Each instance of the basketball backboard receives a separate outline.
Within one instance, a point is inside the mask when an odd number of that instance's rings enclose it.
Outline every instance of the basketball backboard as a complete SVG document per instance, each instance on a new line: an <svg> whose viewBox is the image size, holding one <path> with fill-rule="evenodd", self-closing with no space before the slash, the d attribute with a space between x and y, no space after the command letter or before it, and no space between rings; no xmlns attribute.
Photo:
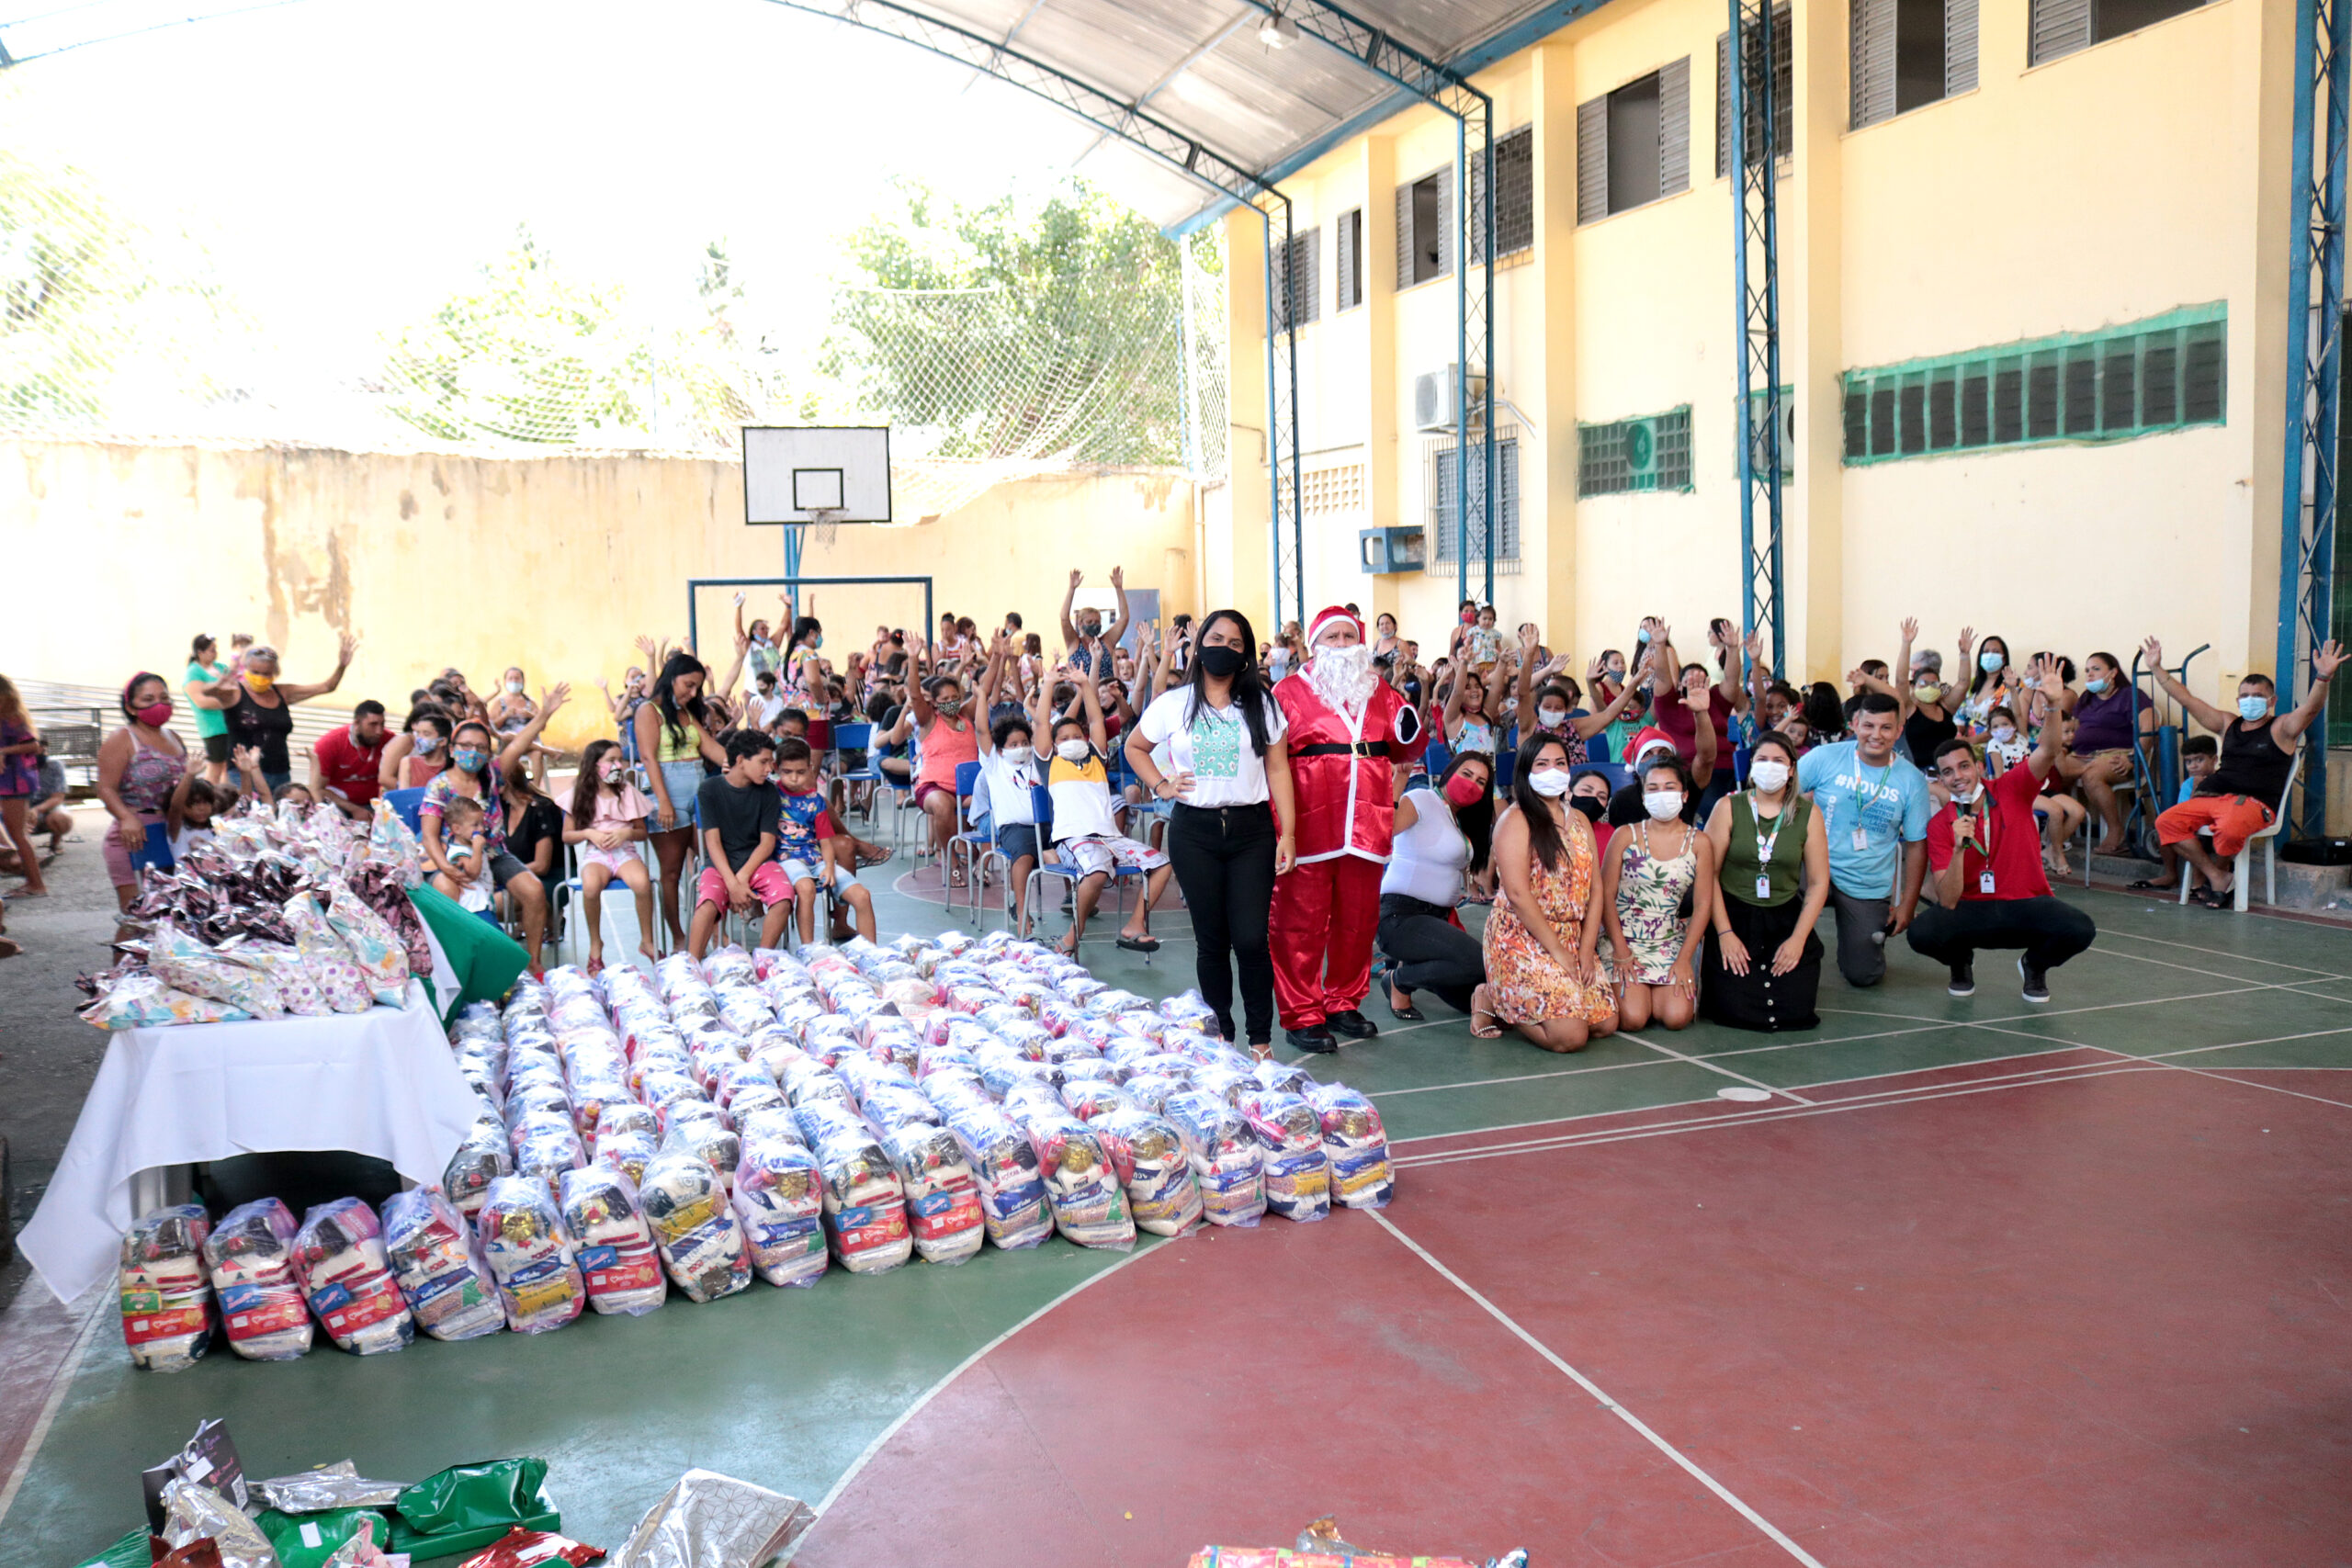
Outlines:
<svg viewBox="0 0 2352 1568"><path fill-rule="evenodd" d="M752 525L815 524L888 524L892 521L888 427L746 427L742 429L746 523Z"/></svg>

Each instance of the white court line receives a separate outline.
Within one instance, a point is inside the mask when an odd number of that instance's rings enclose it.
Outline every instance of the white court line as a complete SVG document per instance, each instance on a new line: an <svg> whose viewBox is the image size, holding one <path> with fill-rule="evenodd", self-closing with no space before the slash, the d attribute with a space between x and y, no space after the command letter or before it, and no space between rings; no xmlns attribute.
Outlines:
<svg viewBox="0 0 2352 1568"><path fill-rule="evenodd" d="M978 1348L932 1385L871 1440L815 1506L813 1515L820 1521L830 1507L895 1435L967 1371L1015 1335L1091 1287L1158 1249L1157 1244L1147 1244L1070 1287ZM779 1561L788 1562L791 1553Z"/></svg>
<svg viewBox="0 0 2352 1568"><path fill-rule="evenodd" d="M2247 954L2232 953L2227 956L2277 967L2293 969L2304 973L2334 979L2352 979L2350 976ZM2189 951L2210 953L2216 950L2192 944L2151 937L2130 931L2102 931L2101 935L2109 935Z"/></svg>
<svg viewBox="0 0 2352 1568"><path fill-rule="evenodd" d="M0 1486L0 1523L6 1518L76 1376L85 1350L103 1316L104 1297L93 1305L86 1320L54 1374L53 1384L5 1486Z"/></svg>
<svg viewBox="0 0 2352 1568"><path fill-rule="evenodd" d="M1510 1332L1570 1380L1673 1462L1705 1487L1798 1562L1814 1568L1824 1566L1785 1534L1586 1376L1551 1349L1405 1233L1378 1210L1367 1210L1374 1221Z"/></svg>
<svg viewBox="0 0 2352 1568"><path fill-rule="evenodd" d="M1720 1066L1708 1059L1691 1056L1657 1043L1638 1032L1631 1037L1635 1043L1669 1059L1720 1074L1749 1087L1804 1104L1814 1103L1800 1095Z"/></svg>

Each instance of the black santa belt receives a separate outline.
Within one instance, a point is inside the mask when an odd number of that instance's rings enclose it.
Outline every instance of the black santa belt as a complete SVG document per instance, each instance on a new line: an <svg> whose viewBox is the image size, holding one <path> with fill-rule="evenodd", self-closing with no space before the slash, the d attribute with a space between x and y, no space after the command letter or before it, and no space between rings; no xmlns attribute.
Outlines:
<svg viewBox="0 0 2352 1568"><path fill-rule="evenodd" d="M1365 757L1387 757L1387 743L1381 741L1360 741L1352 743L1312 743L1294 749L1290 754L1294 757L1351 755Z"/></svg>

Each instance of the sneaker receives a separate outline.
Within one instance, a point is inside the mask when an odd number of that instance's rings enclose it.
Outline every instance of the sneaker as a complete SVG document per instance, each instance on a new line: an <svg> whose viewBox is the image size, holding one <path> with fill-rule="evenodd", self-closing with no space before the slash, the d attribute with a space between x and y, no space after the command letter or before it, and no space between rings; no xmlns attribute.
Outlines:
<svg viewBox="0 0 2352 1568"><path fill-rule="evenodd" d="M2044 972L2030 966L2022 953L2018 960L2018 970L2021 977L2023 999L2032 1003L2045 1004L2052 999Z"/></svg>
<svg viewBox="0 0 2352 1568"><path fill-rule="evenodd" d="M1973 960L1953 962L1950 966L1949 995L1954 998L1965 998L1973 996L1975 987L1973 969Z"/></svg>
<svg viewBox="0 0 2352 1568"><path fill-rule="evenodd" d="M1369 1039L1378 1034L1377 1026L1358 1010L1351 1010L1328 1015L1326 1022L1329 1031L1351 1039Z"/></svg>

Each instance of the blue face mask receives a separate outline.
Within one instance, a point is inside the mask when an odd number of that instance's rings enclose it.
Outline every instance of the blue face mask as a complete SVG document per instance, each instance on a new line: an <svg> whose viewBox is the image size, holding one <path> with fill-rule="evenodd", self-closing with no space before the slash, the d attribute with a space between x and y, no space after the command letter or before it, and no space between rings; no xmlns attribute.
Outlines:
<svg viewBox="0 0 2352 1568"><path fill-rule="evenodd" d="M1645 645L1651 640L1651 635L1646 627L1637 628L1637 642Z"/></svg>
<svg viewBox="0 0 2352 1568"><path fill-rule="evenodd" d="M479 748L459 748L453 752L452 761L456 767L464 772L479 772L487 761L487 751Z"/></svg>
<svg viewBox="0 0 2352 1568"><path fill-rule="evenodd" d="M2086 689L2093 694L2103 694L2108 691L2109 683L2106 678L2091 677L2085 681Z"/></svg>
<svg viewBox="0 0 2352 1568"><path fill-rule="evenodd" d="M1992 651L1986 651L1980 654L1980 667L1985 673L1997 673L2006 665L2006 656L2000 653Z"/></svg>
<svg viewBox="0 0 2352 1568"><path fill-rule="evenodd" d="M2258 722L2267 715L2270 706L2268 699L2256 695L2241 695L2237 701L2237 708L2242 720L2248 723Z"/></svg>

